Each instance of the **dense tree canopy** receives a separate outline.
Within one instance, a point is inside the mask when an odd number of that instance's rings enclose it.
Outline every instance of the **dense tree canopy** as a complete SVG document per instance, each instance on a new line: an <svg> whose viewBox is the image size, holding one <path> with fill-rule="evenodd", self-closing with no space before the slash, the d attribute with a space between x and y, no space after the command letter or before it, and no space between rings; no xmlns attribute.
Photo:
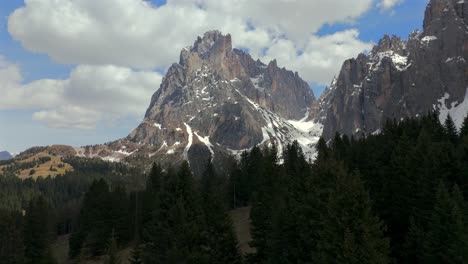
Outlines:
<svg viewBox="0 0 468 264"><path fill-rule="evenodd" d="M98 160L72 159L66 162L73 165L75 171L60 177L31 180L20 180L9 173L0 177L0 235L0 263L53 263L50 245L57 235L70 233L70 258L81 260L105 254L107 263L123 262L118 252L122 248L132 247L130 263L266 263L468 263L468 145L467 118L458 132L450 116L443 125L435 112L421 118L387 122L379 134L356 139L338 134L328 143L321 139L316 146L317 154L314 161L307 160L297 142L292 143L279 153L274 145L267 147L255 147L249 152L244 152L227 175L217 174L214 165L210 162L201 178L194 178L188 163L184 162L178 167L163 168L155 163L144 178L139 173L122 165L105 163ZM228 209L250 207L251 232L253 253L241 256Z"/></svg>

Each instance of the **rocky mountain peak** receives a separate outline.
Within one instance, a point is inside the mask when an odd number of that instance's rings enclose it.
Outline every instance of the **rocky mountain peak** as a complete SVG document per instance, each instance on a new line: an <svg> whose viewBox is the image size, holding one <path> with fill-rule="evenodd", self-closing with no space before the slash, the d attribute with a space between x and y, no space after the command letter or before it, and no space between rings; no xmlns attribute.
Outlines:
<svg viewBox="0 0 468 264"><path fill-rule="evenodd" d="M144 119L139 126L125 138L107 144L80 148L75 150L78 156L99 157L111 161L142 161L146 164L156 161L168 165L187 159L196 175L201 174L208 159L225 164L231 155L236 156L255 145L276 144L279 154L287 143L297 140L308 157L313 157L316 143L321 135L330 140L336 132L359 137L379 132L384 122L389 119L399 120L426 114L432 110L439 110L441 122L450 113L458 125L468 109L468 28L466 23L468 7L464 0L431 0L426 10L423 30L411 33L407 41L395 36L385 35L371 51L345 61L340 71L318 101L316 100L308 84L295 72L280 67L281 61L272 60L266 64L258 59L253 59L245 50L233 49L231 37L218 31L210 31L197 38L193 45L181 50L179 63L174 63L168 70L161 84L152 97Z"/></svg>
<svg viewBox="0 0 468 264"><path fill-rule="evenodd" d="M385 120L412 117L423 115L432 110L440 110L442 122L449 111L456 115L463 106L468 85L468 29L465 20L468 6L464 0L431 0L426 9L423 32L416 31L410 34L408 41L402 40L398 37L385 35L368 55L361 54L355 59L345 61L337 78L321 98L315 120L321 120L324 124L323 136L329 139L337 132L349 135L360 136L373 133L377 133ZM458 116L457 121L463 118Z"/></svg>
<svg viewBox="0 0 468 264"><path fill-rule="evenodd" d="M188 46L181 51L179 65L185 66L190 58L190 55L195 54L202 60L207 59L211 56L225 56L232 51L232 43L230 34L224 35L219 31L215 30L206 32L202 37L198 36L196 40L192 46Z"/></svg>
<svg viewBox="0 0 468 264"><path fill-rule="evenodd" d="M85 156L97 155L110 160L130 160L135 157L142 157L164 163L176 163L184 159L188 160L196 174L202 172L205 164L210 157L215 163L222 163L231 154L237 155L255 145L276 144L280 153L285 145L297 139L304 148L306 155L313 156L314 146L321 132L321 126L305 119L315 98L309 86L298 74L278 66L278 62L274 60L267 65L259 60L255 60L245 51L232 48L231 35L225 35L218 31L209 31L196 39L192 46L183 49L180 54L179 63L175 63L168 69L159 89L154 93L143 121L128 137L106 145L80 150Z"/></svg>
<svg viewBox="0 0 468 264"><path fill-rule="evenodd" d="M224 79L231 79L242 74L239 63L233 51L231 38L230 34L224 35L219 31L207 31L202 37L199 36L192 46L184 48L181 52L179 64L187 70L187 81L190 81L190 79L197 70L203 67L209 67Z"/></svg>
<svg viewBox="0 0 468 264"><path fill-rule="evenodd" d="M209 31L204 34L202 38L199 36L195 42L191 51L196 52L202 56L209 53L212 49L220 52L224 52L232 50L232 43L230 34L224 35L219 31L215 30L213 31ZM216 47L222 47L222 49L216 49Z"/></svg>
<svg viewBox="0 0 468 264"><path fill-rule="evenodd" d="M386 34L383 38L379 40L379 43L375 46L373 48L371 52L371 53L375 55L376 54L389 51L392 51L399 54L403 54L405 53L406 45L406 41L405 41L398 37L394 35L390 36Z"/></svg>

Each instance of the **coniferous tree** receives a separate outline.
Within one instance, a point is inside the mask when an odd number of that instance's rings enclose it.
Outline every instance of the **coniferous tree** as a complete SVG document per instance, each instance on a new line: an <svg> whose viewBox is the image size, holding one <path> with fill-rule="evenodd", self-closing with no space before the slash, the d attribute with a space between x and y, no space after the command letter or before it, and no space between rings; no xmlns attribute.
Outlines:
<svg viewBox="0 0 468 264"><path fill-rule="evenodd" d="M159 194L152 194L158 201L151 213L150 220L143 224L143 237L142 256L143 262L147 264L154 263L167 263L169 250L172 245L172 241L168 212L173 205L175 198L175 194L172 187L177 177L172 167L167 170L167 173L160 174L162 182ZM152 193L148 188L152 185L147 185L147 189L144 193Z"/></svg>
<svg viewBox="0 0 468 264"><path fill-rule="evenodd" d="M109 207L107 210L107 214L103 219L110 228L114 230L115 234L118 238L119 243L123 244L129 241L133 237L134 231L131 227L131 225L133 214L130 210L131 207L126 193L124 187L119 186L109 193Z"/></svg>
<svg viewBox="0 0 468 264"><path fill-rule="evenodd" d="M230 198L232 198L232 204L234 208L243 207L247 206L249 202L253 183L251 176L248 169L249 167L251 155L246 151L241 154L240 160L238 165L233 167L230 174L229 186Z"/></svg>
<svg viewBox="0 0 468 264"><path fill-rule="evenodd" d="M194 180L188 162L184 161L178 171L174 188L175 192L175 201L174 205L168 212L172 230L174 246L169 252L169 261L197 263L207 260L207 254L202 250L206 247L206 243L201 235L204 226L202 210L200 206L200 199L195 189Z"/></svg>
<svg viewBox="0 0 468 264"><path fill-rule="evenodd" d="M410 169L415 165L409 161L413 151L411 136L404 131L401 131L389 160L390 173L384 178L382 183L383 187L379 194L382 198L377 205L380 211L380 216L385 219L392 240L395 244L395 247L402 247L405 239L407 228L409 225L409 216L412 212L410 200L412 199L412 187L415 183L411 181L410 176L411 174ZM400 248L396 250L400 252Z"/></svg>
<svg viewBox="0 0 468 264"><path fill-rule="evenodd" d="M445 132L449 141L455 144L457 142L458 138L458 134L456 126L450 114L448 114L444 124Z"/></svg>
<svg viewBox="0 0 468 264"><path fill-rule="evenodd" d="M468 136L468 114L467 114L464 119L460 130L460 137L461 139L466 136Z"/></svg>
<svg viewBox="0 0 468 264"><path fill-rule="evenodd" d="M0 245L0 264L23 264L25 260L24 252L23 235L22 231L23 220L21 214L14 212L9 212L5 210L0 210L0 236L1 240Z"/></svg>
<svg viewBox="0 0 468 264"><path fill-rule="evenodd" d="M245 201L241 195L240 197L240 193L239 188L241 187L241 183L240 181L242 174L242 172L237 162L230 168L229 175L229 179L227 189L227 196L228 194L227 200L231 202L229 202L231 208L235 209L240 207L245 206Z"/></svg>
<svg viewBox="0 0 468 264"><path fill-rule="evenodd" d="M264 162L265 172L258 181L259 185L253 196L251 212L250 216L251 222L251 233L253 240L250 245L256 249L255 254L249 257L251 262L262 260L266 258L268 244L273 230L273 219L277 210L279 201L283 195L280 177L280 166L278 166L278 159L276 147L274 144L271 148L266 148L264 151Z"/></svg>
<svg viewBox="0 0 468 264"><path fill-rule="evenodd" d="M271 216L271 223L265 222L272 230L266 234L264 254L264 259L259 255L253 255L250 259L259 263L307 263L312 261L317 236L319 217L317 209L318 205L317 197L313 187L314 183L310 166L305 159L302 150L297 142L294 142L288 146L283 154L284 164L283 163L284 175L280 178L279 182L285 188L277 193L284 197L275 200L275 208L274 212ZM261 241L255 241L255 235L252 245ZM254 235L257 227L253 226ZM257 214L252 211L252 215Z"/></svg>
<svg viewBox="0 0 468 264"><path fill-rule="evenodd" d="M104 253L112 230L112 227L105 222L112 220L107 218L108 214L107 214L110 207L110 193L108 184L102 178L101 180L94 182L87 194L85 196L82 209L83 215L83 230L88 231L86 242L93 255L99 255Z"/></svg>
<svg viewBox="0 0 468 264"><path fill-rule="evenodd" d="M388 241L384 236L382 222L372 213L371 202L362 182L357 174L341 174L336 176L336 185L334 190L330 195L324 217L323 222L323 229L320 233L320 238L318 244L318 263L389 263L389 245Z"/></svg>
<svg viewBox="0 0 468 264"><path fill-rule="evenodd" d="M160 212L157 217L153 219L151 224L146 227L145 241L146 245L144 256L144 263L201 263L208 258L206 251L207 245L202 235L203 227L203 214L200 204L200 199L195 189L193 177L188 164L185 160L175 175L170 168L167 174L161 198Z"/></svg>
<svg viewBox="0 0 468 264"><path fill-rule="evenodd" d="M160 194L162 183L162 178L163 174L162 169L160 165L155 163L152 167L147 180L145 193L144 191L143 196L142 220L143 225L144 225L151 220L153 212L158 209L159 205Z"/></svg>
<svg viewBox="0 0 468 264"><path fill-rule="evenodd" d="M466 162L468 159L468 136L464 136L461 140L458 147L458 156L460 161L460 176L467 175L468 175L468 162ZM462 177L463 181L460 182L460 187L466 197L468 197L468 181L467 177Z"/></svg>
<svg viewBox="0 0 468 264"><path fill-rule="evenodd" d="M468 243L466 219L466 205L458 187L454 186L454 191L450 194L442 181L437 188L436 196L436 200L433 213L431 217L425 242L424 259L426 263L466 263L468 260Z"/></svg>
<svg viewBox="0 0 468 264"><path fill-rule="evenodd" d="M121 260L118 251L118 244L116 235L114 230L112 230L111 235L108 241L107 246L107 255L106 259L105 264L120 264L121 262Z"/></svg>
<svg viewBox="0 0 468 264"><path fill-rule="evenodd" d="M51 236L49 230L48 207L45 200L42 196L35 199L31 200L26 211L24 231L24 248L26 263L43 264L54 263L50 253L49 245Z"/></svg>
<svg viewBox="0 0 468 264"><path fill-rule="evenodd" d="M410 220L410 225L403 247L402 254L401 258L403 259L404 263L425 263L423 258L424 250L424 246L425 234L423 229L412 217Z"/></svg>
<svg viewBox="0 0 468 264"><path fill-rule="evenodd" d="M206 237L205 236L207 247L208 263L217 263L236 264L241 263L241 258L239 253L238 244L231 220L226 212L226 209L222 193L220 192L221 188L221 179L217 176L212 163L209 159L205 172L202 177L201 182L201 186L202 206L206 225L204 226Z"/></svg>
<svg viewBox="0 0 468 264"><path fill-rule="evenodd" d="M70 257L74 258L80 254L80 251L85 243L93 256L101 255L105 252L109 236L110 236L113 229L116 233L116 235L122 243L128 242L132 238L133 230L130 225L133 214L131 214L129 200L124 189L118 186L111 192L107 183L102 178L98 181L94 181L85 195L78 220L78 226L71 235L69 243L70 245Z"/></svg>

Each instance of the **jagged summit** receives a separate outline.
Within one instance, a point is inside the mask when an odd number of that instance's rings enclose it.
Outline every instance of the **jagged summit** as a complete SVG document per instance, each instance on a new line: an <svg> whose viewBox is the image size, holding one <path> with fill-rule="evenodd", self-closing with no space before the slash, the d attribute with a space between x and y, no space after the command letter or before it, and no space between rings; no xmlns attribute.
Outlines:
<svg viewBox="0 0 468 264"><path fill-rule="evenodd" d="M171 66L163 79L159 89L153 96L143 121L129 136L105 146L99 146L82 150L83 156L98 155L111 160L129 160L140 157L165 163L176 163L184 159L189 160L193 171L201 173L210 156L216 162L222 163L230 155L235 155L258 144L276 144L280 152L285 145L299 139L307 155L312 156L314 152L314 146L321 132L321 125L304 120L315 98L309 86L297 73L278 67L276 60L265 64L259 60L254 60L247 52L233 48L230 34L225 35L218 31L209 31L196 39L193 45L181 50L179 62Z"/></svg>
<svg viewBox="0 0 468 264"><path fill-rule="evenodd" d="M178 64L185 65L186 57L183 55L190 53L197 53L202 58L206 57L212 50L220 52L224 52L232 50L232 43L230 34L224 35L218 30L212 30L214 31L209 31L205 33L202 37L199 36L192 46L184 48L181 52L181 60Z"/></svg>
<svg viewBox="0 0 468 264"><path fill-rule="evenodd" d="M391 51L401 54L405 53L406 49L406 44L407 42L398 37L394 35L390 36L386 34L385 33L384 37L379 40L378 44L374 46L371 53L375 56L376 54L384 52Z"/></svg>
<svg viewBox="0 0 468 264"><path fill-rule="evenodd" d="M467 89L468 85L468 32L467 21L468 5L462 0L431 0L426 10L423 31L413 31L405 41L395 36L385 35L370 52L345 61L340 72L317 101L309 86L297 73L281 68L275 59L267 63L254 59L245 51L233 48L231 37L218 31L210 31L197 38L192 45L181 50L179 61L171 66L154 94L141 124L125 138L107 144L74 149L78 156L97 157L112 161L147 164L155 161L165 164L173 164L187 159L196 174L200 174L209 158L219 164L225 164L229 155L236 155L256 145L276 144L280 154L285 145L295 140L299 142L308 156L313 157L316 143L321 135L330 140L337 132L358 137L378 132L386 119L399 119L426 114L430 110L439 110L441 122L449 113L454 117L456 124L460 124L468 107Z"/></svg>

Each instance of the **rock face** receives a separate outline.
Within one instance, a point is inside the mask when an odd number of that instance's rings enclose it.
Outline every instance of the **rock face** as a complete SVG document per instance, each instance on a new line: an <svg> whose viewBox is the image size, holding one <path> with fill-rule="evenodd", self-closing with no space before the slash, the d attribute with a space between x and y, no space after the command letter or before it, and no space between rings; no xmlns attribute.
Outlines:
<svg viewBox="0 0 468 264"><path fill-rule="evenodd" d="M305 121L309 108L315 100L314 96L308 84L300 78L298 74L278 67L276 61L272 61L267 65L258 60L254 60L244 51L233 49L230 35L224 35L217 31L211 31L198 38L192 46L183 49L180 54L180 62L172 65L165 76L160 87L153 96L143 121L128 137L108 144L77 149L78 155L87 156L97 156L110 160L130 160L138 156L164 163L176 163L186 158L195 172L201 173L210 156L216 162L222 162L228 155L237 154L258 144L276 143L280 152L284 145L298 139L308 154L312 156L314 145L320 135L321 129L320 125Z"/></svg>
<svg viewBox="0 0 468 264"><path fill-rule="evenodd" d="M431 0L425 12L424 27L422 32L413 32L406 41L394 36L384 36L368 55L360 54L357 58L345 61L339 74L322 96L315 104L311 113L313 119L324 124L323 137L330 139L337 132L349 135L360 136L378 132L385 120L412 117L425 114L435 109L440 111L440 120L444 121L448 112L452 114L457 124L461 124L462 119L468 110L468 101L465 97L468 86L468 2L457 0Z"/></svg>
<svg viewBox="0 0 468 264"><path fill-rule="evenodd" d="M280 154L286 143L298 140L307 156L313 157L319 136L331 139L336 132L359 137L379 132L385 120L412 117L425 114L433 110L439 110L441 122L450 113L459 126L468 111L468 32L468 4L463 0L431 0L426 10L423 31L412 32L407 41L386 34L368 54L361 54L356 58L345 61L340 72L318 101L315 99L307 83L302 80L298 74L278 67L275 60L265 64L241 50L232 49L231 35L224 35L217 31L211 31L198 38L193 45L182 50L179 61L170 67L159 88L153 96L143 121L128 137L102 145L75 148L76 156L98 157L111 161L124 161L129 163L146 165L153 161L165 164L176 164L186 158L196 174L201 175L209 158L216 163L225 164L229 155L236 155L258 144L276 144Z"/></svg>

